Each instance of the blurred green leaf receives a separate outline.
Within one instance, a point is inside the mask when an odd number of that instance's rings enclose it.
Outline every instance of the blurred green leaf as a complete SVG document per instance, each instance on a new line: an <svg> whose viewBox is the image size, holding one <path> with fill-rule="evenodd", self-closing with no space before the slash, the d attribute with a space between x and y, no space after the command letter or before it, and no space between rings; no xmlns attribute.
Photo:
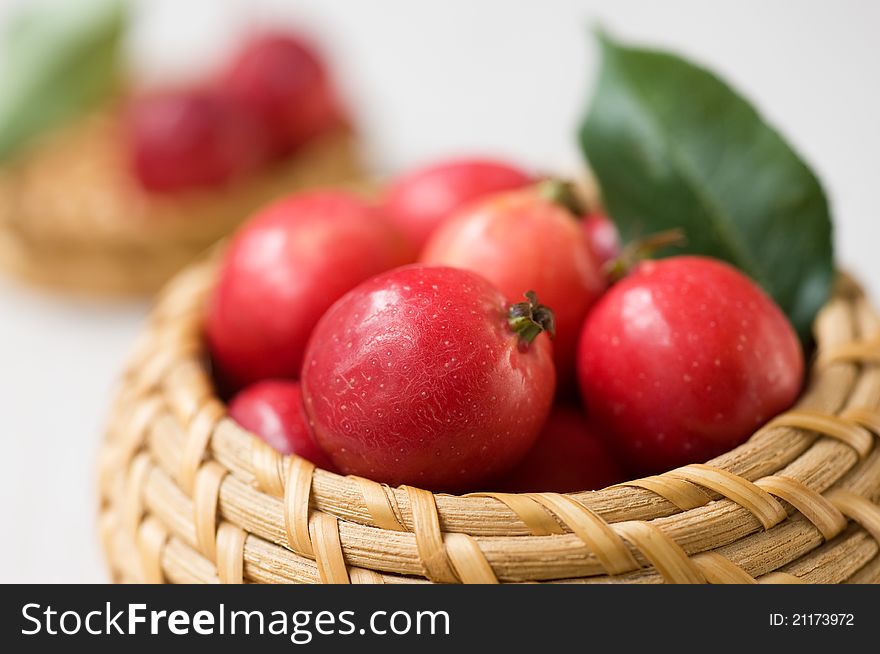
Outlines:
<svg viewBox="0 0 880 654"><path fill-rule="evenodd" d="M120 49L125 20L124 6L119 0L90 0L86 2L37 2L24 6L20 15L15 16L4 31L0 45L0 159L7 157L32 137L77 115L108 97L118 87L121 72Z"/></svg>

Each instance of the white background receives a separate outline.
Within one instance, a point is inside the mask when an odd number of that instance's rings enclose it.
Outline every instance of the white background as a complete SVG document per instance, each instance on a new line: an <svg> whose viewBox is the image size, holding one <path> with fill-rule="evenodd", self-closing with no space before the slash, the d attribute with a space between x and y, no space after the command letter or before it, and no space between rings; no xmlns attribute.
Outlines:
<svg viewBox="0 0 880 654"><path fill-rule="evenodd" d="M838 258L874 290L880 288L878 165L880 146L880 1L706 1L444 0L317 0L258 2L157 0L139 3L138 24L131 45L132 61L145 80L182 79L206 70L244 24L281 19L317 31L343 79L345 91L358 114L376 172L385 174L440 155L468 152L497 153L541 169L575 171L580 163L573 135L595 73L596 55L588 30L597 21L619 37L672 47L713 67L753 100L816 169L829 194L836 219ZM140 303L108 304L48 296L0 280L0 526L0 582L92 582L105 580L95 535L93 467L109 389L146 310ZM0 0L0 21L10 11L10 0Z"/></svg>

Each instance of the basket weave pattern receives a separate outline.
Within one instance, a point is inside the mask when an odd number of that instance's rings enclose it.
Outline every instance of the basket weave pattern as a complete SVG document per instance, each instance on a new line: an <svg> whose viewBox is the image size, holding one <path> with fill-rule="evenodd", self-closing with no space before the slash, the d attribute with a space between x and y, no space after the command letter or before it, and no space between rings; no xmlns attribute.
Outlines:
<svg viewBox="0 0 880 654"><path fill-rule="evenodd" d="M315 583L485 583L539 581L621 583L863 583L880 581L880 473L880 319L855 283L844 277L814 325L819 349L804 393L796 406L755 433L745 444L710 461L595 492L445 495L408 487L392 488L366 479L329 473L298 457L283 457L231 421L213 390L205 362L201 334L202 310L215 273L215 263L209 260L185 271L163 292L125 374L111 414L100 462L100 532L113 579L126 582Z"/></svg>

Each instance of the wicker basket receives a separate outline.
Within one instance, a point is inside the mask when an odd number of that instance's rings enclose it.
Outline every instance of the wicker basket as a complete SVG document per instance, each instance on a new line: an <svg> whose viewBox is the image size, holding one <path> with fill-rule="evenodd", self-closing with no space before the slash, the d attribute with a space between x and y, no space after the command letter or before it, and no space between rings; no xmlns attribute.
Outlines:
<svg viewBox="0 0 880 654"><path fill-rule="evenodd" d="M86 117L41 137L11 162L0 168L0 267L28 281L55 288L105 294L139 294L153 292L218 239L232 231L252 211L272 199L299 188L348 182L362 176L354 133L344 126L318 137L286 160L272 165L228 187L165 196L144 192L131 174L121 142L119 110L111 108Z"/></svg>
<svg viewBox="0 0 880 654"><path fill-rule="evenodd" d="M698 582L720 583L873 582L880 580L880 452L874 435L880 432L880 319L855 283L844 277L815 323L818 351L806 391L794 409L774 419L743 445L713 460L595 492L445 495L408 487L393 488L365 479L328 473L297 457L282 457L227 418L225 406L216 398L204 363L200 329L203 305L214 275L215 263L207 260L186 270L163 292L122 381L100 460L101 534L113 580L129 582L483 583L543 581L617 583Z"/></svg>

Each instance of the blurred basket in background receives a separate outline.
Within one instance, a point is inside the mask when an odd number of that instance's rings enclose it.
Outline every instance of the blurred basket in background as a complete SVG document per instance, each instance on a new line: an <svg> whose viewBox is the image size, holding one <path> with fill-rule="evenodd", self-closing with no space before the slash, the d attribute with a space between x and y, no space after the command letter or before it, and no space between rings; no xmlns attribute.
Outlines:
<svg viewBox="0 0 880 654"><path fill-rule="evenodd" d="M116 111L96 113L39 138L0 170L0 266L17 276L39 284L60 289L105 294L143 294L153 292L217 240L231 232L251 212L275 198L298 189L356 181L362 174L355 133L343 125L313 139L291 156L224 187L164 195L146 192L131 175Z"/></svg>

